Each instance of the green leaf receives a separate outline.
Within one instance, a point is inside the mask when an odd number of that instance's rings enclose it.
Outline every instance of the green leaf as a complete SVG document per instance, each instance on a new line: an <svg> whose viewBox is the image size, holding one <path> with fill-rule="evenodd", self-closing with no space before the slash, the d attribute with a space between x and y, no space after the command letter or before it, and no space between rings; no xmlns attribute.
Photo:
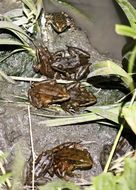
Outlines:
<svg viewBox="0 0 136 190"><path fill-rule="evenodd" d="M89 121L93 121L101 119L103 119L103 117L96 115L98 114L89 113L87 114L77 116L61 118L47 120L38 122L38 125L51 126L60 126L64 125L73 124L81 123Z"/></svg>
<svg viewBox="0 0 136 190"><path fill-rule="evenodd" d="M115 29L116 33L124 36L131 37L131 38L136 39L136 29L129 27L131 26L119 25L117 24L115 27Z"/></svg>
<svg viewBox="0 0 136 190"><path fill-rule="evenodd" d="M122 176L118 177L116 180L117 185L116 185L118 188L118 190L135 190L136 188L136 161L132 158L127 158L125 159L124 174L123 172Z"/></svg>
<svg viewBox="0 0 136 190"><path fill-rule="evenodd" d="M40 190L61 190L65 189L76 190L80 190L80 188L78 186L71 182L61 181L63 180L59 180L51 182L44 186L39 187Z"/></svg>
<svg viewBox="0 0 136 190"><path fill-rule="evenodd" d="M128 107L129 108L124 107L122 111L122 114L129 125L135 134L136 134L136 104L134 104Z"/></svg>
<svg viewBox="0 0 136 190"><path fill-rule="evenodd" d="M107 61L102 61L97 63L97 64L94 65L95 70L88 75L88 78L95 76L104 75L111 75L109 74L120 76L120 77L127 86L130 87L133 82L133 81L130 75L123 69L118 65L115 63L109 60L105 60Z"/></svg>
<svg viewBox="0 0 136 190"><path fill-rule="evenodd" d="M4 184L9 178L11 175L11 173L7 173L0 176L0 184Z"/></svg>
<svg viewBox="0 0 136 190"><path fill-rule="evenodd" d="M16 40L10 39L0 39L0 45L12 45L16 46L14 45L20 46L24 46L24 44Z"/></svg>
<svg viewBox="0 0 136 190"><path fill-rule="evenodd" d="M105 118L118 124L119 123L118 118L119 120L119 112L117 112L116 108L113 112L113 110L110 110L112 111L104 109L100 107L101 108L97 107L93 107L89 109L89 110L98 115L103 117L104 118Z"/></svg>
<svg viewBox="0 0 136 190"><path fill-rule="evenodd" d="M101 174L97 177L95 178L93 184L94 182L94 186L96 190L115 190L116 189L115 186L116 184L114 179L113 181L113 174L111 173L103 173Z"/></svg>
<svg viewBox="0 0 136 190"><path fill-rule="evenodd" d="M23 31L25 30L23 30L19 27L11 22L5 21L0 21L0 29L5 29L9 30L15 34L27 47L28 45L28 43L27 42L29 38L25 32Z"/></svg>
<svg viewBox="0 0 136 190"><path fill-rule="evenodd" d="M40 15L41 11L43 7L43 5L42 0L37 0L36 4L37 10L36 21Z"/></svg>
<svg viewBox="0 0 136 190"><path fill-rule="evenodd" d="M133 27L131 28L136 28L136 9L130 4L128 0L116 0L116 1L120 6L124 12L127 17L129 22L131 23L129 24Z"/></svg>
<svg viewBox="0 0 136 190"><path fill-rule="evenodd" d="M107 119L116 123L119 124L118 122L118 118L120 113L120 111L122 108L122 103L117 104L104 106L91 106L85 109L92 112L94 112L95 113L90 113L80 114L76 116L75 114L75 116L53 119L48 119L38 122L38 125L50 126L51 127L56 126L60 126L72 124L82 123L92 121L100 121L104 119ZM130 102L129 102L125 104L124 107L128 108L130 104ZM134 103L135 107L136 105L136 100ZM44 114L41 115L44 116ZM53 117L51 116L50 116L51 118ZM45 116L46 118L46 115Z"/></svg>
<svg viewBox="0 0 136 190"><path fill-rule="evenodd" d="M22 0L22 1L24 4L25 5L29 8L31 12L33 12L36 16L37 12L36 7L33 0Z"/></svg>
<svg viewBox="0 0 136 190"><path fill-rule="evenodd" d="M114 176L113 174L109 172L107 173L103 173L98 176L94 177L92 182L92 186L84 189L87 190L135 190L136 188L136 161L132 158L126 158L125 161L124 172L119 176Z"/></svg>

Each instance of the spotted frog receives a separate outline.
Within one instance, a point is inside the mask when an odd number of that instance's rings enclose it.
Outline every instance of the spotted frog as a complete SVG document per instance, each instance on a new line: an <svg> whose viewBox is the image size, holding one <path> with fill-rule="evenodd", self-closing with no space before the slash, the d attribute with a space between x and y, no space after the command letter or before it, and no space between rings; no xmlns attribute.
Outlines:
<svg viewBox="0 0 136 190"><path fill-rule="evenodd" d="M77 84L73 84L68 87L67 88L68 91L70 95L70 99L66 101L61 103L61 107L66 111L71 113L80 111L80 107L82 107L92 105L96 103L97 101L96 97L94 96L92 92L87 91L87 89L79 83L75 83Z"/></svg>
<svg viewBox="0 0 136 190"><path fill-rule="evenodd" d="M47 81L37 82L33 83L28 91L28 96L30 103L34 106L38 108L46 107L50 104L62 102L68 100L70 97L69 93L65 87L60 84L57 83L56 80L49 80L51 81Z"/></svg>
<svg viewBox="0 0 136 190"><path fill-rule="evenodd" d="M84 50L81 49L76 47L68 46L67 45L69 56L65 56L63 51L62 55L61 57L61 52L57 52L57 54L59 54L61 58L60 59L56 59L52 64L52 68L60 73L62 73L63 77L67 79L78 80L78 81L86 77L90 73L90 69L89 68L91 64L89 62L90 54Z"/></svg>
<svg viewBox="0 0 136 190"><path fill-rule="evenodd" d="M75 175L73 172L74 170L79 169L85 170L87 169L91 169L93 162L92 158L90 154L87 150L82 148L80 143L74 142L67 142L57 146L52 149L44 151L36 158L35 163L35 180L46 177L46 176L48 173L50 177L53 177L55 175L60 178L66 179L67 181L67 176L73 177ZM31 183L32 175L32 160L31 160L27 171L26 180L26 184L27 184Z"/></svg>
<svg viewBox="0 0 136 190"><path fill-rule="evenodd" d="M56 13L52 13L46 14L45 18L46 20L45 26L46 25L51 25L54 31L58 33L58 34L66 31L66 30L75 26L73 19L66 13L62 12L54 12Z"/></svg>
<svg viewBox="0 0 136 190"><path fill-rule="evenodd" d="M90 59L90 54L87 52L79 48L75 47L67 46L68 50L69 56L65 56L66 52L62 50L54 53L51 53L48 49L48 48L40 46L40 47L37 48L37 52L38 64L34 65L33 67L35 72L40 72L40 74L44 75L48 78L54 79L60 79L74 80L78 80L78 81L84 78L88 75L90 71L89 66L90 68L89 57Z"/></svg>

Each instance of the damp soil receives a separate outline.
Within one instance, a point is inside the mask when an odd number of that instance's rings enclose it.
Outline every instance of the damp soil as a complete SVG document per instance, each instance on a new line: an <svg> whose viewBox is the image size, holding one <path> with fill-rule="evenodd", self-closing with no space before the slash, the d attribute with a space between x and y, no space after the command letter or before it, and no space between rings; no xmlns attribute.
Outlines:
<svg viewBox="0 0 136 190"><path fill-rule="evenodd" d="M37 154L41 153L41 151L53 148L55 146L65 142L77 142L81 141L84 143L84 147L89 151L93 159L94 163L92 169L87 171L76 171L80 174L80 178L70 179L79 183L83 182L83 181L87 183L90 182L90 177L95 176L102 172L102 168L100 162L100 154L103 150L104 144L112 144L117 133L117 129L113 127L106 125L102 125L94 123L87 123L72 125L54 127L50 127L43 125L38 125L38 122L49 118L47 118L34 114L37 113L37 109L31 106L31 117L33 138L35 153ZM27 94L30 84L29 82L16 82L15 84L11 84L5 81L0 81L0 149L4 152L9 152L8 161L8 171L12 166L14 158L16 147L18 144L23 154L26 161L28 160L31 154L30 134L29 129L28 104L29 105ZM67 45L78 47L87 51L90 53L90 69L96 62L113 58L102 55L97 51L95 50L89 41L86 34L83 30L79 29L70 30L58 36L54 32L49 34L48 35L50 40L46 41L46 38L44 38L44 32L48 33L48 31L44 31L45 29L43 27L43 40L44 44L48 47L50 51L54 52L62 49L66 49ZM10 57L2 63L0 68L8 74L13 75L30 77L35 76L31 65L35 63L32 57L26 53L19 53ZM100 87L92 86L91 89L97 98L97 105L103 105L112 104L121 98L124 94L121 90L108 88L102 89ZM121 64L119 60L115 60L120 64ZM52 112L47 112L52 115ZM1 57L3 53L1 50ZM4 11L7 12L7 9Z"/></svg>

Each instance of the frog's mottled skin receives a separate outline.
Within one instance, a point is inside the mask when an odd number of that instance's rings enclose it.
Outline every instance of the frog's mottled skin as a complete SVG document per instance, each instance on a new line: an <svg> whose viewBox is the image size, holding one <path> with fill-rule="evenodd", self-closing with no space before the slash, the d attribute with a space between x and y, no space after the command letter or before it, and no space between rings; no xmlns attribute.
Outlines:
<svg viewBox="0 0 136 190"><path fill-rule="evenodd" d="M71 113L80 111L80 107L82 107L92 105L96 103L97 101L96 97L94 96L92 92L87 91L85 87L81 86L81 84L79 83L71 85L67 88L69 92L71 98L67 101L66 102L62 102L62 104L61 105L64 110Z"/></svg>
<svg viewBox="0 0 136 190"><path fill-rule="evenodd" d="M89 152L85 149L81 148L81 147L80 143L72 142L67 142L53 148L53 149L45 151L40 154L35 161L35 180L37 180L41 178L46 177L46 174L48 174L52 177L55 175L59 177L59 178L63 178L66 179L66 176L74 176L74 175L73 171L77 169L89 169L92 167L93 161ZM29 165L29 168L27 172L26 180L26 184L30 184L31 183L32 175L32 160Z"/></svg>
<svg viewBox="0 0 136 190"><path fill-rule="evenodd" d="M32 84L30 90L29 88L28 94L29 100L32 105L38 108L47 107L49 104L61 102L68 100L70 97L70 96L66 88L60 84L57 83L56 80L52 80L48 81L36 82Z"/></svg>
<svg viewBox="0 0 136 190"><path fill-rule="evenodd" d="M70 16L63 12L56 12L54 13L46 14L46 25L49 24L52 26L53 30L57 32L57 33L61 33L66 31L68 29L74 27L74 22L72 18Z"/></svg>

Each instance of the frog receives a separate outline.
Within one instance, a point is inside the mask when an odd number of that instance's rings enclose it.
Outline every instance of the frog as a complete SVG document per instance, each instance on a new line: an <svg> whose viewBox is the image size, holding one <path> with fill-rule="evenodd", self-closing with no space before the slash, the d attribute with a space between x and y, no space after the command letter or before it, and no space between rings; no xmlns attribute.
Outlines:
<svg viewBox="0 0 136 190"><path fill-rule="evenodd" d="M66 29L75 28L75 24L73 19L66 13L62 11L61 12L57 12L51 13L46 14L45 17L46 21L45 26L50 25L51 25L52 28L55 32L59 34L64 32L68 30Z"/></svg>
<svg viewBox="0 0 136 190"><path fill-rule="evenodd" d="M121 137L116 147L116 149L112 158L112 163L111 161L110 167L110 169L112 165L115 160L125 155L125 153L133 150L133 148L129 143L129 142L126 138L122 137ZM100 163L103 170L108 159L110 153L112 149L113 143L109 143L111 144L105 144L103 147L102 151L100 153Z"/></svg>
<svg viewBox="0 0 136 190"><path fill-rule="evenodd" d="M41 45L42 46L38 46L36 49L37 63L38 61L38 63L34 65L33 66L34 71L38 73L38 72L43 75L44 75L48 78L54 79L52 78L57 78L56 74L57 75L58 74L59 75L51 66L51 65L55 60L57 60L55 61L60 60L60 58L59 53L54 54L49 51L48 48ZM59 79L59 76L58 77Z"/></svg>
<svg viewBox="0 0 136 190"><path fill-rule="evenodd" d="M47 81L46 80L39 82L35 82L31 84L30 89L28 91L28 97L30 102L34 107L38 108L42 108L47 107L51 104L58 103L68 100L70 97L69 93L66 88L62 85L57 83L57 81L55 80L51 80Z"/></svg>
<svg viewBox="0 0 136 190"><path fill-rule="evenodd" d="M82 83L74 83L70 85L67 88L68 91L70 95L70 99L66 101L61 103L61 105L62 109L70 113L74 113L79 112L81 107L84 107L95 104L97 102L97 98L94 96L92 92L88 91L85 87L80 84Z"/></svg>
<svg viewBox="0 0 136 190"><path fill-rule="evenodd" d="M36 159L35 160L35 174L34 172L35 177L35 181L42 179L47 177L47 173L51 178L55 175L59 178L66 180L68 180L68 177L73 177L77 175L73 172L73 171L78 169L83 170L91 169L93 165L93 160L90 154L87 149L85 149L81 146L81 142L65 142L51 149L44 151L38 155ZM32 176L32 170L33 160L29 158L29 167L27 168L26 177L26 183L24 184L31 184Z"/></svg>
<svg viewBox="0 0 136 190"><path fill-rule="evenodd" d="M66 56L66 51L63 50L57 51L54 53L49 51L47 47L40 46L38 47L37 48L37 64L33 66L34 71L46 76L47 78L54 79L74 80L81 80L87 76L90 72L90 68L89 70L91 64L89 62L90 54L87 52L79 48L70 46L67 46L67 51L69 54L69 56Z"/></svg>
<svg viewBox="0 0 136 190"><path fill-rule="evenodd" d="M60 178L68 179L65 177L68 176L72 177L77 176L73 171L78 169L82 170L91 169L93 164L93 160L90 154L87 149L83 149L80 144L80 142L76 143L77 142L67 142L69 143L65 143L61 145L60 145L54 149L54 152L56 152L54 156L54 162L53 166L55 174ZM57 149L57 153L56 151Z"/></svg>
<svg viewBox="0 0 136 190"><path fill-rule="evenodd" d="M69 56L65 56L65 53L60 51L55 53L59 55L60 55L60 59L56 59L52 64L52 68L62 74L65 79L70 79L78 81L83 79L84 77L85 79L90 72L90 67L91 63L89 63L90 54L86 51L76 47L68 46L67 45L67 49Z"/></svg>

